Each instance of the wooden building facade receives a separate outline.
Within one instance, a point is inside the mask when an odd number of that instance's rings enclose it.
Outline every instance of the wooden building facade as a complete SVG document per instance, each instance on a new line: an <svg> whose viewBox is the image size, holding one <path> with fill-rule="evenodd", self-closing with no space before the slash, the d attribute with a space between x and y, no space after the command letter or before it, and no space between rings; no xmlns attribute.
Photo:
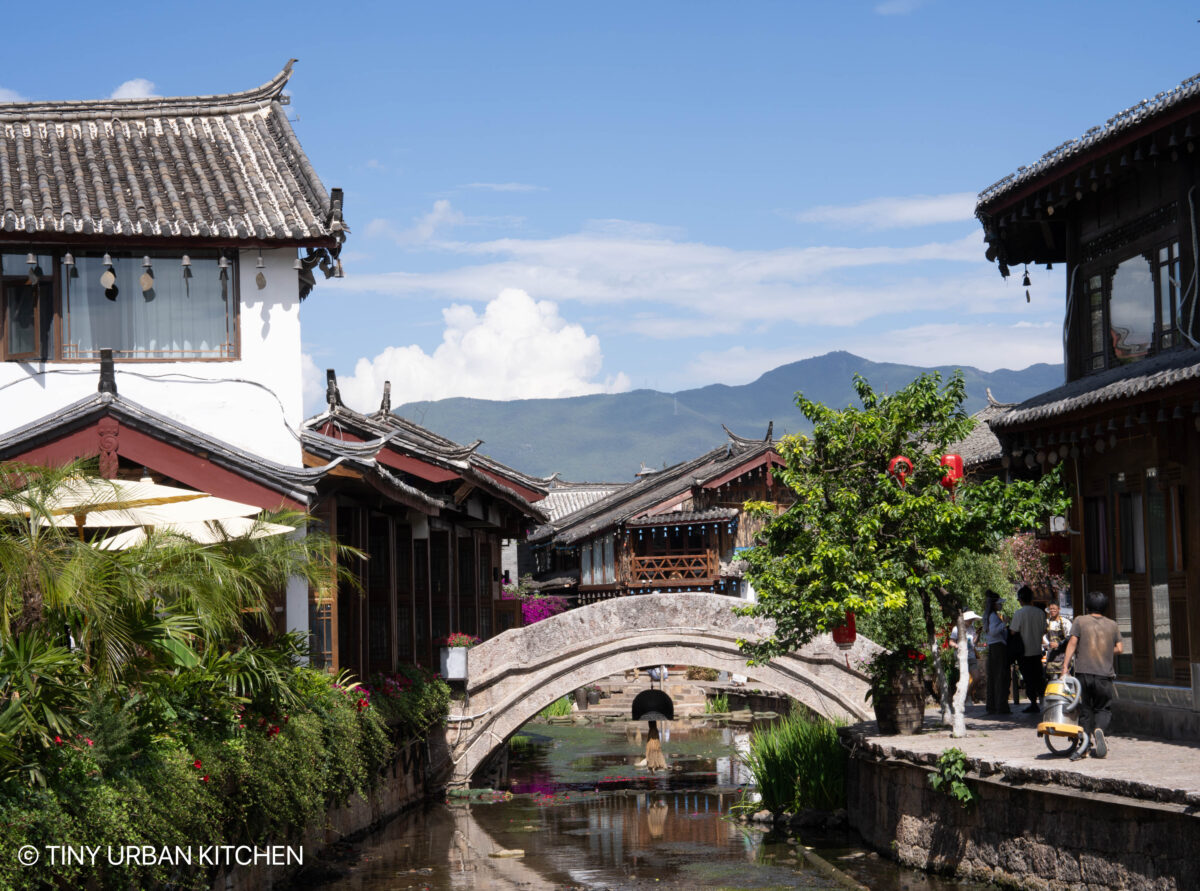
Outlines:
<svg viewBox="0 0 1200 891"><path fill-rule="evenodd" d="M1005 276L1030 263L1063 264L1066 269L1064 328L1065 385L1009 409L990 423L1009 459L1046 468L1062 462L1074 493L1071 558L1073 605L1080 611L1085 591L1104 590L1123 636L1124 652L1117 660L1119 707L1124 719L1165 734L1200 737L1200 461L1200 321L1197 317L1197 186L1200 182L1200 80L1199 76L1123 112L982 192L976 209L988 243L987 254Z"/></svg>
<svg viewBox="0 0 1200 891"><path fill-rule="evenodd" d="M763 440L750 440L728 433L728 444L692 460L656 471L534 531L529 539L534 578L575 579L574 592L580 604L627 594L698 591L741 596L746 592L736 552L752 544L761 522L744 515L743 504L748 500L788 503L788 496L775 483L771 468L782 465L769 431Z"/></svg>
<svg viewBox="0 0 1200 891"><path fill-rule="evenodd" d="M313 591L310 604L315 656L326 665L368 676L402 663L436 667L440 642L455 631L487 638L513 624L513 602L500 600L502 541L523 538L527 528L547 518L534 503L546 496L546 483L477 453L478 443L464 447L391 413L386 394L380 410L368 416L343 406L331 371L328 410L306 422L302 435L306 465L329 467L313 511L336 539L368 554L368 560L353 559L351 568L361 586L361 595L351 590Z"/></svg>

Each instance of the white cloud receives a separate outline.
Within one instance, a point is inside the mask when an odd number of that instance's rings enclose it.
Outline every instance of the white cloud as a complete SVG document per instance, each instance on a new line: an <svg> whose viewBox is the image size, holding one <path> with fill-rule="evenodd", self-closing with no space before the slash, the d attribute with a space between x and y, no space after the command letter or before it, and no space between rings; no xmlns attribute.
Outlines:
<svg viewBox="0 0 1200 891"><path fill-rule="evenodd" d="M0 87L0 102L14 102L25 101L24 97L16 91L4 87Z"/></svg>
<svg viewBox="0 0 1200 891"><path fill-rule="evenodd" d="M346 405L369 411L378 405L384 380L391 380L394 403L462 396L498 400L525 398L552 398L629 390L630 382L623 373L600 380L603 358L598 337L587 334L580 325L567 323L552 300L536 301L522 290L507 287L478 314L470 305L454 304L442 312L446 324L441 344L429 355L416 345L389 347L373 359L359 358L352 376L339 378L339 387Z"/></svg>
<svg viewBox="0 0 1200 891"><path fill-rule="evenodd" d="M302 351L301 358L302 396L305 416L307 417L320 412L325 403L325 372L318 367L311 354Z"/></svg>
<svg viewBox="0 0 1200 891"><path fill-rule="evenodd" d="M484 190L498 192L522 192L547 191L546 187L530 184L515 182L498 183L478 182L459 185L458 189L469 189Z"/></svg>
<svg viewBox="0 0 1200 891"><path fill-rule="evenodd" d="M970 192L936 195L920 195L904 197L882 197L850 205L827 205L810 208L795 215L798 222L829 224L846 227L860 227L874 230L923 226L933 224L973 220L976 195Z"/></svg>
<svg viewBox="0 0 1200 891"><path fill-rule="evenodd" d="M113 99L158 98L158 94L154 93L154 83L144 78L135 78L124 82L114 89L108 98Z"/></svg>
<svg viewBox="0 0 1200 891"><path fill-rule="evenodd" d="M1012 324L929 323L890 331L884 336L848 340L840 347L875 361L888 361L921 366L960 364L990 371L1002 368L1022 369L1036 363L1062 363L1061 325L1051 323L1033 324L1017 322ZM998 399L1003 399L1005 394L996 394Z"/></svg>
<svg viewBox="0 0 1200 891"><path fill-rule="evenodd" d="M466 217L454 208L448 200L438 199L429 212L413 221L413 225L405 229L398 229L389 221L382 219L371 220L366 227L366 236L389 238L402 245L423 244L430 242L438 232L467 222Z"/></svg>
<svg viewBox="0 0 1200 891"><path fill-rule="evenodd" d="M485 302L508 286L559 301L577 301L594 307L633 303L639 314L628 313L631 329L662 338L734 330L743 322L802 319L812 324L849 325L877 315L899 311L897 294L911 304L974 312L1006 295L1000 278L985 260L982 234L975 230L958 240L901 247L803 247L768 250L742 250L678 239L676 231L648 224L608 220L589 223L583 232L543 239L509 238L481 241L437 240L442 221L462 219L446 202L439 202L421 224L403 232L381 219L369 224L369 234L390 236L403 244L422 236L422 248L462 259L462 265L441 271L361 274L326 283L333 290ZM945 268L944 263L969 264L969 268ZM944 283L951 274L956 278L953 288ZM940 303L928 302L935 293Z"/></svg>
<svg viewBox="0 0 1200 891"><path fill-rule="evenodd" d="M886 16L897 15L906 15L913 12L925 4L928 0L884 0L886 1L875 5L874 10L877 14Z"/></svg>

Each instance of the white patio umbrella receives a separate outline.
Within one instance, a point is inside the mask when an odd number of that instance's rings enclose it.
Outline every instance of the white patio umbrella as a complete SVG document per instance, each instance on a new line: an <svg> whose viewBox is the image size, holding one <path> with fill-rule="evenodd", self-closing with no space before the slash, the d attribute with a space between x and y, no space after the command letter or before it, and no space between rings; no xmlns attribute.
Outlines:
<svg viewBox="0 0 1200 891"><path fill-rule="evenodd" d="M244 516L201 522L185 522L153 527L156 533L169 537L176 537L202 544L218 543L233 538L248 537L254 539L289 533L295 531L293 527L281 524L254 520ZM95 547L107 550L122 550L141 546L149 540L151 534L146 526L139 526L97 542Z"/></svg>
<svg viewBox="0 0 1200 891"><path fill-rule="evenodd" d="M76 526L82 538L83 527L155 526L252 516L260 512L259 507L213 496L203 492L158 484L146 477L136 481L80 477L67 480L61 484L46 502L45 508L50 515L38 518L43 525ZM29 516L32 510L19 497L0 500L0 514Z"/></svg>

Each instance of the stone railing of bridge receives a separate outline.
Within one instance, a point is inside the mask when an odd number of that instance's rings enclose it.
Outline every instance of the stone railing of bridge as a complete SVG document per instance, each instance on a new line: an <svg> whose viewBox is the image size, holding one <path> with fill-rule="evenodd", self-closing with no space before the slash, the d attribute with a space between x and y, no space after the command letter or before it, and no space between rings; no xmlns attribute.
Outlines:
<svg viewBox="0 0 1200 891"><path fill-rule="evenodd" d="M474 771L523 724L552 702L578 688L631 668L658 665L693 665L742 674L791 697L820 715L854 721L870 718L866 702L867 678L853 666L879 648L861 636L850 651L839 649L827 635L816 639L795 653L749 668L737 640L757 640L769 635L774 625L768 620L739 616L732 610L742 602L718 594L673 593L621 597L574 609L527 627L510 630L469 650L465 702L452 708L444 749L438 744L432 754L433 769L451 785L466 785Z"/></svg>

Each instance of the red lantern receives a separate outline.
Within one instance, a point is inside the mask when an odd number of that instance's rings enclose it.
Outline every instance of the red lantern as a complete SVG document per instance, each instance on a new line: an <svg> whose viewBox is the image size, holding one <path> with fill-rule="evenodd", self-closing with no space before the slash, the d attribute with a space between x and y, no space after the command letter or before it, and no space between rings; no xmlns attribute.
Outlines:
<svg viewBox="0 0 1200 891"><path fill-rule="evenodd" d="M963 477L963 462L961 456L953 454L948 454L941 457L940 464L946 469L941 481L941 485L951 491Z"/></svg>
<svg viewBox="0 0 1200 891"><path fill-rule="evenodd" d="M831 633L833 640L840 649L847 650L852 648L856 640L856 634L855 615L853 611L847 610L845 614L846 619L845 624L833 628Z"/></svg>
<svg viewBox="0 0 1200 891"><path fill-rule="evenodd" d="M888 463L888 473L898 480L900 487L904 488L907 477L912 474L913 468L912 462L907 458L903 456L896 456Z"/></svg>

